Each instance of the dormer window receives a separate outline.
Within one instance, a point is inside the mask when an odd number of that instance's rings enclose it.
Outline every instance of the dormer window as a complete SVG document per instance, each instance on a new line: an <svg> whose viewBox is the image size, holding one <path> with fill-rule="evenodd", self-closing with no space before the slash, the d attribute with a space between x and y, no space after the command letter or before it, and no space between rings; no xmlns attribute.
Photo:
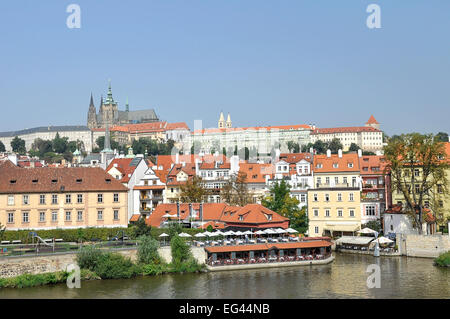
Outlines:
<svg viewBox="0 0 450 319"><path fill-rule="evenodd" d="M16 180L10 180L10 184L16 184Z"/></svg>
<svg viewBox="0 0 450 319"><path fill-rule="evenodd" d="M107 182L105 183L110 184L111 183L111 179L108 178L104 180Z"/></svg>
<svg viewBox="0 0 450 319"><path fill-rule="evenodd" d="M270 221L272 220L272 215L271 214L267 214L269 215L266 215L269 222Z"/></svg>
<svg viewBox="0 0 450 319"><path fill-rule="evenodd" d="M57 183L57 179L52 179L51 183L52 181L52 184L56 184Z"/></svg>
<svg viewBox="0 0 450 319"><path fill-rule="evenodd" d="M76 183L81 183L82 181L82 179L76 179Z"/></svg>
<svg viewBox="0 0 450 319"><path fill-rule="evenodd" d="M333 163L333 168L338 168L338 163Z"/></svg>
<svg viewBox="0 0 450 319"><path fill-rule="evenodd" d="M240 217L239 215L239 221L243 221L244 217L242 214Z"/></svg>
<svg viewBox="0 0 450 319"><path fill-rule="evenodd" d="M319 162L316 166L316 168L321 168L324 166L320 163Z"/></svg>
<svg viewBox="0 0 450 319"><path fill-rule="evenodd" d="M351 168L353 168L353 163L348 163L348 167Z"/></svg>
<svg viewBox="0 0 450 319"><path fill-rule="evenodd" d="M37 184L38 183L38 179L33 179L32 182L33 184Z"/></svg>

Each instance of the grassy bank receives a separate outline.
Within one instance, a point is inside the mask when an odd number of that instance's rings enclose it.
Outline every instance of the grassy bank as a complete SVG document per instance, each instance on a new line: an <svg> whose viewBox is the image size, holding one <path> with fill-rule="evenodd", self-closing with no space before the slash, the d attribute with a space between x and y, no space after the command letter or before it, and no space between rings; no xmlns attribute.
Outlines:
<svg viewBox="0 0 450 319"><path fill-rule="evenodd" d="M437 258L434 261L435 265L442 267L450 267L450 251L447 252L442 254Z"/></svg>
<svg viewBox="0 0 450 319"><path fill-rule="evenodd" d="M24 274L19 276L8 278L0 278L0 288L23 288L55 284L62 283L66 282L69 275L69 273L64 271L49 273L39 274ZM88 270L84 269L81 272L81 280L87 280L100 279L100 277L94 273Z"/></svg>

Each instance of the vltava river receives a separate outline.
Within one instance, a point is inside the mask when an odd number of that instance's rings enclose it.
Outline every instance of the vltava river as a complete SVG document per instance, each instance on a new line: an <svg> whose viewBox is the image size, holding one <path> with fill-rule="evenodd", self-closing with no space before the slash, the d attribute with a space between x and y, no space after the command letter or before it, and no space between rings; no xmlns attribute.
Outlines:
<svg viewBox="0 0 450 319"><path fill-rule="evenodd" d="M81 282L81 289L68 289L65 284L41 287L18 289L0 289L0 298L153 298L318 298L450 298L450 269L444 269L433 266L433 259L397 257L376 257L364 255L337 254L335 261L328 265L291 267L256 270L241 270L211 273L166 275L150 277L143 277L127 280L104 280ZM368 288L366 282L370 273L366 273L367 265L379 263L381 271L381 288Z"/></svg>

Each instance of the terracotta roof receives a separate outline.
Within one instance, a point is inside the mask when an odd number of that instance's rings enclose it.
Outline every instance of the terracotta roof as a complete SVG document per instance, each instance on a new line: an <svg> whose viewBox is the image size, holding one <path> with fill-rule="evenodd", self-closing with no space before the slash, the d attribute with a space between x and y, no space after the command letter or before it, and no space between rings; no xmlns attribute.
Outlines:
<svg viewBox="0 0 450 319"><path fill-rule="evenodd" d="M130 222L134 222L138 221L141 216L140 214L133 214L130 219Z"/></svg>
<svg viewBox="0 0 450 319"><path fill-rule="evenodd" d="M327 157L327 154L319 155L315 155L314 158L313 171L316 173L344 172L356 172L360 171L359 164L359 159L357 154L353 153L349 153L347 154L342 154L342 158L339 158L338 154L331 154L331 157ZM322 164L322 167L318 168L318 164ZM337 167L334 167L334 164L337 164ZM349 164L352 164L352 167L349 167Z"/></svg>
<svg viewBox="0 0 450 319"><path fill-rule="evenodd" d="M366 123L367 124L379 124L376 120L372 114L369 119Z"/></svg>
<svg viewBox="0 0 450 319"><path fill-rule="evenodd" d="M273 223L289 221L289 219L280 215L277 213L259 204L248 204L247 206L241 207L236 210L230 211L225 210L220 219L221 221L228 222L247 224L269 224ZM271 220L267 219L271 215Z"/></svg>
<svg viewBox="0 0 450 319"><path fill-rule="evenodd" d="M231 246L220 246L206 247L205 250L210 253L232 252L247 251L259 251L273 249L286 249L309 248L314 248L327 247L331 246L331 243L327 241L302 241L302 242L266 244L247 245Z"/></svg>
<svg viewBox="0 0 450 319"><path fill-rule="evenodd" d="M250 204L243 207L235 206L229 206L224 203L203 203L203 221L213 221L227 224L227 223L247 225L247 224L258 225L262 227L269 224L284 223L290 219L283 217L277 213L259 204ZM177 204L159 204L147 220L147 223L158 228L165 218L161 217L166 214L175 215L177 214ZM180 219L185 219L189 217L189 204L182 203L184 204L180 204ZM199 211L200 203L193 203L192 206L193 210L196 211L196 220L200 220ZM272 215L272 221L267 219L266 215ZM241 215L243 216L243 220L238 220Z"/></svg>
<svg viewBox="0 0 450 319"><path fill-rule="evenodd" d="M146 223L154 227L159 227L163 220L162 216L166 214L175 215L177 214L177 204L162 203L158 205L150 216L146 221ZM219 221L221 215L227 205L224 203L203 203L203 220L206 221L210 220ZM188 218L189 214L189 204L184 203L180 205L180 219ZM200 220L198 210L199 212L200 204L198 203L193 203L192 206L193 210L195 210L197 215L197 219Z"/></svg>
<svg viewBox="0 0 450 319"><path fill-rule="evenodd" d="M327 128L318 128L311 132L311 135L322 134L346 133L350 133L369 132L382 132L382 131L372 127L364 126L360 126L362 127L347 127Z"/></svg>
<svg viewBox="0 0 450 319"><path fill-rule="evenodd" d="M213 228L214 229L223 229L225 228L225 224L220 222L210 221L204 224L199 228L203 229L207 229L210 224Z"/></svg>
<svg viewBox="0 0 450 319"><path fill-rule="evenodd" d="M123 176L120 180L121 183L128 183L130 179L131 176L135 170L137 166L137 165L130 166L130 164L136 159L140 159L136 157L134 158L116 158L111 161L106 170L106 172L109 172L112 168L116 168Z"/></svg>
<svg viewBox="0 0 450 319"><path fill-rule="evenodd" d="M12 168L2 165L0 168L0 193L32 193L55 192L79 192L102 191L113 191L126 192L128 189L100 168L75 167L67 168L51 168L47 167L41 168Z"/></svg>
<svg viewBox="0 0 450 319"><path fill-rule="evenodd" d="M241 173L245 173L247 177L247 183L265 183L265 175L269 175L271 178L275 171L275 168L273 164L269 164L247 163L240 163L239 166L239 172Z"/></svg>
<svg viewBox="0 0 450 319"><path fill-rule="evenodd" d="M302 124L300 125L286 125L276 126L254 127L249 127L227 128L207 128L199 130L194 131L193 134L198 134L219 133L241 131L252 130L250 131L267 130L267 131L274 130L296 130L300 129L311 130L311 126Z"/></svg>
<svg viewBox="0 0 450 319"><path fill-rule="evenodd" d="M189 128L185 122L178 122L174 123L168 123L166 128L167 130L184 129L189 130Z"/></svg>
<svg viewBox="0 0 450 319"><path fill-rule="evenodd" d="M212 162L206 163L208 162L203 162L199 164L199 169L229 169L231 168L231 164L230 163L218 162ZM216 163L218 163L218 167L216 167Z"/></svg>
<svg viewBox="0 0 450 319"><path fill-rule="evenodd" d="M313 161L312 160L312 157L310 153L281 153L279 157L279 159L284 161L290 164L295 164L301 161L301 160L305 160L309 162Z"/></svg>
<svg viewBox="0 0 450 319"><path fill-rule="evenodd" d="M359 159L360 171L361 175L382 175L387 165L387 162L385 157L380 155L371 155L367 156L363 156ZM364 169L367 168L367 170Z"/></svg>

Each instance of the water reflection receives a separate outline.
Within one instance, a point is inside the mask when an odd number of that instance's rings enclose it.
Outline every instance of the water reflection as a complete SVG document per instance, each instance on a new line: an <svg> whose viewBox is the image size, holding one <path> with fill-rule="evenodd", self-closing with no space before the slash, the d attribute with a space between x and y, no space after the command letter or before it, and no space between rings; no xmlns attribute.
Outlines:
<svg viewBox="0 0 450 319"><path fill-rule="evenodd" d="M141 277L129 280L113 280L82 282L82 289L69 289L64 284L53 286L19 289L0 289L0 298L153 298L175 298L179 299L190 298L449 298L450 270L434 267L431 259L396 257L385 257L377 258L366 255L351 255L337 254L334 262L329 265L306 266L272 269L245 270L198 274L181 274L150 277ZM366 282L368 275L367 266L371 264L378 264L381 269L381 288L367 289Z"/></svg>

